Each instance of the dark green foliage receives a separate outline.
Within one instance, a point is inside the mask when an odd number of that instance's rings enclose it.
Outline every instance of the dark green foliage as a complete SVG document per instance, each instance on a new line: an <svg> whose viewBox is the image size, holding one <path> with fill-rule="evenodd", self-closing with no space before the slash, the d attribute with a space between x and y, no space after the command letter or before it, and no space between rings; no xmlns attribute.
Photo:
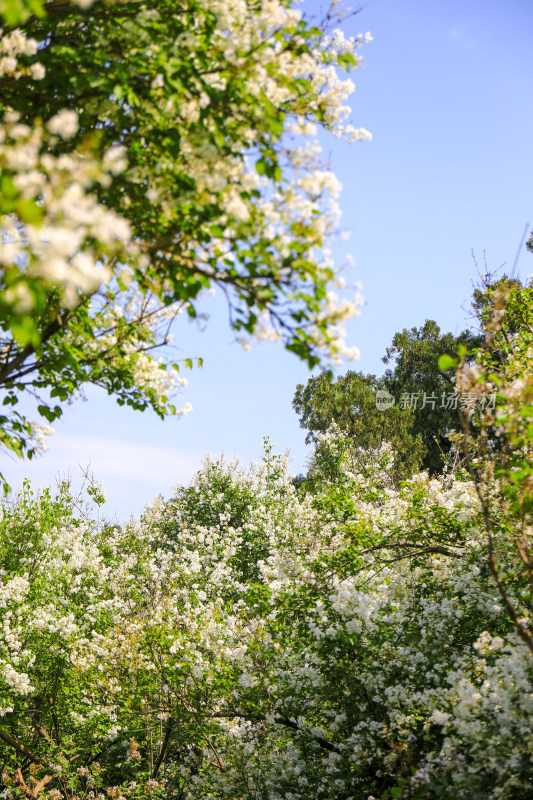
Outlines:
<svg viewBox="0 0 533 800"><path fill-rule="evenodd" d="M387 388L384 382L371 375L350 371L333 381L327 371L311 378L305 386L298 384L292 405L300 417L300 425L308 430L306 443L317 442L316 434L327 430L333 420L353 438L357 446L366 449L375 449L384 441L390 442L396 454L394 476L396 480L406 479L420 465L423 452L422 437L412 433L413 413L410 409L401 409L398 404L386 410L379 410L376 405L376 391Z"/></svg>
<svg viewBox="0 0 533 800"><path fill-rule="evenodd" d="M298 384L292 405L300 419L300 425L308 430L306 443L316 442L316 433L327 430L332 421L348 433L359 447L375 449L384 441L390 442L396 455L394 477L396 481L406 478L418 469L428 470L432 475L440 472L452 446L447 433L460 427L459 411L449 399L455 390L452 368L442 372L437 363L442 354L456 353L460 344L467 348L467 358L472 358L473 350L482 344L484 337L465 331L455 338L451 333L442 334L436 322L427 320L422 327L407 329L396 333L383 361L391 365L382 378L350 371L333 381L326 372L309 380L305 387ZM380 390L388 391L394 398L395 404L389 408L379 409L376 404L376 393Z"/></svg>
<svg viewBox="0 0 533 800"><path fill-rule="evenodd" d="M383 381L387 390L396 398L396 402L414 404L411 398L416 394L416 406L413 410L412 434L422 437L424 448L422 468L433 474L439 473L443 466L443 457L449 454L452 445L447 434L452 430L460 429L459 409L453 407L454 403L449 401L449 396L455 392L454 373L452 369L443 371L439 369L438 362L441 355L457 353L459 346L463 345L467 351L466 359L472 359L474 349L483 345L483 337L466 330L457 337L450 333L442 333L436 322L427 319L423 326L404 330L395 334L391 345L387 350L382 362L393 365L384 374Z"/></svg>

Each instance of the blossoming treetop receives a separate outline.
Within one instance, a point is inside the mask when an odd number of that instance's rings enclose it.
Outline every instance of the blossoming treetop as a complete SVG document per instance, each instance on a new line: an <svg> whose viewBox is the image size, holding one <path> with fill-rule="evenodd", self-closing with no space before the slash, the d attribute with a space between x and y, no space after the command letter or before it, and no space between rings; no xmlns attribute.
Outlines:
<svg viewBox="0 0 533 800"><path fill-rule="evenodd" d="M240 338L275 338L313 366L323 357L336 359L353 353L344 343L343 322L357 311L358 300L339 297L332 291L343 284L325 245L338 224L338 181L321 160L314 134L316 124L348 139L368 139L369 134L348 124L346 100L354 84L339 78L335 68L357 66L359 48L368 35L346 41L341 31L309 25L285 0L259 3L228 0L194 0L185 4L150 0L126 5L116 0L4 5L5 28L0 41L0 168L1 172L0 307L1 345L0 382L7 391L7 404L15 405L21 389L49 390L55 402L41 401L40 412L50 421L61 414L61 404L84 382L96 383L136 408L153 407L160 415L177 411L167 400L177 365L158 364L149 351L169 340L168 324L179 311L197 317L203 291L217 286L227 296L231 326ZM4 419L3 444L21 454L31 454L31 430L27 419L13 415Z"/></svg>

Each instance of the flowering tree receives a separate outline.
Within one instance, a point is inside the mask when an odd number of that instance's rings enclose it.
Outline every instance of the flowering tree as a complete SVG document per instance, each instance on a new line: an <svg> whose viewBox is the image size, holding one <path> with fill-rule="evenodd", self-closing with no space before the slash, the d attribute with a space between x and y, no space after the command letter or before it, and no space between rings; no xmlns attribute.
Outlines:
<svg viewBox="0 0 533 800"><path fill-rule="evenodd" d="M489 290L490 303L481 305L487 345L457 371L458 386L480 396L497 386L499 400L463 430L463 466L433 479L423 472L395 486L393 449L387 444L364 451L337 427L318 435L306 490L296 492L286 462L267 447L264 461L245 472L237 463L207 462L189 486L178 487L171 502L156 500L139 521L112 528L77 510L66 486L55 500L47 492L34 499L27 488L15 504L4 504L0 524L0 687L2 796L57 800L158 797L194 800L202 798L338 798L506 800L527 797L533 777L531 599L531 288L516 285ZM103 502L97 486L89 487L95 503Z"/></svg>
<svg viewBox="0 0 533 800"><path fill-rule="evenodd" d="M6 391L5 405L12 408L24 389L41 395L39 411L49 422L61 414L61 405L85 382L96 383L137 409L151 406L158 414L179 413L168 400L178 364L158 363L151 350L169 341L169 324L177 313L199 316L203 292L218 286L228 300L231 327L246 346L252 337L278 339L312 366L321 358L353 355L343 340L343 322L357 312L358 300L337 295L333 288L344 286L325 246L338 224L338 182L321 158L314 136L315 125L350 139L368 139L370 134L347 123L348 109L345 102L354 84L339 78L335 69L356 67L359 47L369 36L348 40L337 30L312 26L285 0L255 3L232 0L193 0L186 4L149 0L127 6L117 0L33 3L7 1L2 7L6 24L0 42L0 169L1 173L0 230L0 384ZM32 427L25 417L14 412L3 416L2 444L20 454L32 455Z"/></svg>
<svg viewBox="0 0 533 800"><path fill-rule="evenodd" d="M516 570L515 539L497 535L498 573L507 576L504 596L493 575L483 496L466 469L431 480L425 472L394 488L394 455L389 445L362 453L338 428L319 435L313 466L313 492L296 492L286 462L267 449L264 462L244 471L237 463L207 462L190 486L178 487L171 502L156 500L139 521L112 529L77 511L66 487L55 500L47 492L34 499L27 489L15 504L4 504L0 525L1 619L0 747L3 798L49 798L55 800L158 797L195 800L206 797L292 799L406 798L479 800L526 797L532 779L533 747L530 720L533 674L530 647L522 634L531 624L528 574ZM505 493L494 489L490 517L505 514ZM508 612L508 600L520 618L520 631ZM95 485L90 491L97 504L102 500Z"/></svg>

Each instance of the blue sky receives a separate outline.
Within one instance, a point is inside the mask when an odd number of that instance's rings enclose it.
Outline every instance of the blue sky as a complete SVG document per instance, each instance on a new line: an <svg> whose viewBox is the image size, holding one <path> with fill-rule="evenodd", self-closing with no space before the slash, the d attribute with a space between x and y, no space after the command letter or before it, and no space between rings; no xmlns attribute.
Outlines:
<svg viewBox="0 0 533 800"><path fill-rule="evenodd" d="M371 0L342 26L347 34L370 31L375 40L364 47L365 67L352 75L357 87L351 101L354 124L372 131L373 141L349 145L332 138L323 141L332 166L344 186L340 200L344 226L352 235L333 249L338 264L351 252L357 264L349 270L348 280L361 282L365 303L360 316L349 325L349 343L360 347L361 359L343 367L379 374L385 369L380 360L396 331L434 318L443 329L457 332L465 327L466 309L476 273L471 251L492 270L504 264L511 270L526 223L533 223L533 75L531 55L532 0ZM175 483L187 482L206 452L240 457L243 463L260 457L263 437L268 435L282 452L291 447L294 472L303 471L307 447L291 403L296 384L310 377L306 367L275 344L263 344L246 353L232 339L222 304L211 299L204 309L213 313L204 333L183 322L173 331L180 356L204 356L204 368L192 371L182 396L195 410L185 418L160 421L151 413L142 414L118 407L112 399L95 390L66 409L44 456L28 464L0 456L1 470L16 488L27 475L36 486L47 486L70 473L77 482L81 467L89 466L108 491L105 514L120 519L138 515L144 504L159 493L168 498ZM517 273L524 278L533 271L533 256L522 251ZM319 9L316 0L303 0L302 9Z"/></svg>

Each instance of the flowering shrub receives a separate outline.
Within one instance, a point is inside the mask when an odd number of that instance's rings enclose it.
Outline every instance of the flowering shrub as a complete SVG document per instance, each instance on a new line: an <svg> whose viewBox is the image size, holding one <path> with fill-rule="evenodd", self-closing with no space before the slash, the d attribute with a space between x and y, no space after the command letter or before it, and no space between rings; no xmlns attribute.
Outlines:
<svg viewBox="0 0 533 800"><path fill-rule="evenodd" d="M497 386L496 409L472 406L476 426L467 418L455 441L463 446L463 461L437 479L420 472L397 485L393 479L394 453L389 444L363 451L336 426L319 436L307 479L298 491L288 471L288 459L276 456L267 441L263 462L245 470L235 463L207 461L190 485L177 487L172 500L157 499L139 518L120 527L103 523L63 485L55 498L48 490L34 497L27 485L15 503L2 503L0 522L0 719L1 797L51 800L171 798L178 800L213 798L292 800L418 799L518 800L529 796L533 775L533 668L531 574L531 287L498 287L486 314L487 344L468 365L459 365L456 384L473 392ZM87 494L99 510L106 498L101 486L91 481Z"/></svg>
<svg viewBox="0 0 533 800"><path fill-rule="evenodd" d="M473 480L461 474L431 480L423 472L395 489L390 483L391 453L350 454L341 431L324 436L314 466L313 492L296 492L286 462L267 448L264 462L245 471L236 463L207 461L190 486L178 487L171 501L156 500L138 521L115 527L97 524L89 513L79 513L65 486L55 499L47 491L36 498L26 488L15 504L4 504L1 523L1 619L0 748L3 764L3 797L73 797L282 798L457 797L467 799L524 797L532 778L533 748L530 721L533 678L530 653L509 618L489 568L482 506ZM512 595L525 621L531 616L523 600L528 581L517 576ZM499 542L500 563L512 567L513 548ZM337 469L331 473L328 447Z"/></svg>
<svg viewBox="0 0 533 800"><path fill-rule="evenodd" d="M489 566L503 602L517 633L533 655L533 638L526 615L523 619L520 605L513 596L516 584L524 580L529 588L525 591L530 609L533 602L533 556L531 543L533 500L533 360L533 281L524 286L517 280L502 279L485 287L484 301L480 307L480 319L487 333L487 346L476 353L476 363L472 368L460 363L457 375L457 384L467 388L475 398L490 389L497 394L496 407L480 416L463 418L463 433L459 440L481 504L489 551ZM514 549L512 568L499 558L502 542ZM472 421L480 427L479 433L474 433Z"/></svg>

